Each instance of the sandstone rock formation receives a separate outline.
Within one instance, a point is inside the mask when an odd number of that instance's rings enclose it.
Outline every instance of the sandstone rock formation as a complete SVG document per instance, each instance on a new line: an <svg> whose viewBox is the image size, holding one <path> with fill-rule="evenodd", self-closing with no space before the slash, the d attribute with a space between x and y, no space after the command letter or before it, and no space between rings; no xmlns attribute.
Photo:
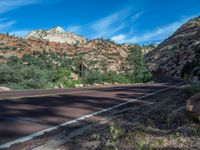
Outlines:
<svg viewBox="0 0 200 150"><path fill-rule="evenodd" d="M73 33L66 33L61 27L56 27L50 30L39 30L31 32L26 38L20 38L3 34L0 34L0 63L6 62L6 59L11 57L16 56L20 58L27 54L31 55L38 52L44 52L42 51L49 52L58 53L62 55L66 54L74 63L79 64L83 63L89 70L97 70L101 72L108 71L112 71L116 72L121 73L128 70L130 66L129 62L127 61L127 57L129 53L127 49L137 46L133 44L132 45L126 44L117 44L110 40L101 39L89 40L86 41L85 38L80 37L76 38ZM155 47L155 44L150 46L146 46L142 47L142 50L145 55ZM69 34L72 34L74 38L70 38ZM27 62L23 62L23 64L27 64Z"/></svg>
<svg viewBox="0 0 200 150"><path fill-rule="evenodd" d="M99 39L93 40L88 41L84 43L75 44L48 42L44 40L31 38L25 39L12 36L9 36L4 34L0 34L0 62L6 62L7 58L9 58L13 56L16 56L20 58L25 55L27 54L31 55L37 52L49 51L54 53L65 54L75 63L79 64L82 63L88 68L86 69L95 69L101 71L109 71L109 70L117 72L121 72L125 69L124 68L129 66L129 65L126 59L128 55L128 46L120 45L108 40ZM26 62L23 63L26 64Z"/></svg>
<svg viewBox="0 0 200 150"><path fill-rule="evenodd" d="M156 48L152 51L146 55L146 62L150 69L156 73L160 75L162 75L179 78L181 77L181 73L184 66L187 62L191 62L195 59L196 55L195 51L196 49L200 49L200 17L198 17L191 20L182 26L170 37L163 42Z"/></svg>
<svg viewBox="0 0 200 150"><path fill-rule="evenodd" d="M26 38L30 38L44 40L51 42L63 43L74 44L85 43L86 41L86 39L71 32L65 32L61 27L57 26L58 27L55 27L49 30L36 30L29 33L26 37Z"/></svg>

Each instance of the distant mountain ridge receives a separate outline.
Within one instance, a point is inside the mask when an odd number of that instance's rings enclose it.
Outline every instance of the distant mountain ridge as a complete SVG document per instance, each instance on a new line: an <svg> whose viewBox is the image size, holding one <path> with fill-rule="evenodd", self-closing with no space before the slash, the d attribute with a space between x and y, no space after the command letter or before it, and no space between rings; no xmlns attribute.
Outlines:
<svg viewBox="0 0 200 150"><path fill-rule="evenodd" d="M86 41L87 40L83 37L79 36L74 33L70 32L64 32L66 31L62 28L58 26L57 26L53 28L48 30L35 30L29 33L25 38L30 38L34 39L45 40L50 42L63 43L74 44L81 43L85 43Z"/></svg>

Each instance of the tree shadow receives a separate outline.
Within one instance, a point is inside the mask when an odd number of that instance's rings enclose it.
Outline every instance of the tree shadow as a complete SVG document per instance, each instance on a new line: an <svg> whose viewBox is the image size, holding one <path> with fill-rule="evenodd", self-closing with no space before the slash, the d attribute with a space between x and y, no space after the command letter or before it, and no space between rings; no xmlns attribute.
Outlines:
<svg viewBox="0 0 200 150"><path fill-rule="evenodd" d="M77 118L95 112L126 102L131 99L133 99L161 89L166 88L170 84L165 84L158 86L159 85L151 86L153 85L135 86L114 87L106 88L100 88L90 89L91 92L83 92L67 94L61 94L53 96L46 96L26 98L13 99L9 99L1 100L0 103L0 144L7 142L14 139L28 135L37 131L43 130ZM137 101L127 105L133 105L138 106L142 103ZM77 88L75 91L79 91ZM148 99L144 100L148 102ZM101 114L97 115L101 117ZM87 89L81 90L83 91Z"/></svg>

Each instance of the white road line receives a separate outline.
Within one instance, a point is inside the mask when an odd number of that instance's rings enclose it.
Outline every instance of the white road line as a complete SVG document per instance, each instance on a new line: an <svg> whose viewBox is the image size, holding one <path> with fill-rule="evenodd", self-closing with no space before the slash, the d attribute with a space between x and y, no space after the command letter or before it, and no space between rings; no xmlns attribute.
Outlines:
<svg viewBox="0 0 200 150"><path fill-rule="evenodd" d="M131 100L114 106L104 109L101 110L84 116L78 118L61 124L57 126L52 127L38 132L32 134L15 140L4 144L0 145L0 149L7 148L8 148L14 144L25 142L42 135L46 132L50 132L51 131L59 128L60 127L61 127L75 123L79 121L86 120L84 119L90 118L96 115L99 115L100 114L111 110L122 106L135 101L135 100L139 100L143 98L145 98L149 96L157 94L157 93L165 91L172 88L177 87L183 84L184 83L181 83L174 85L164 89L159 90L155 92L148 94L145 95L138 98L134 99Z"/></svg>

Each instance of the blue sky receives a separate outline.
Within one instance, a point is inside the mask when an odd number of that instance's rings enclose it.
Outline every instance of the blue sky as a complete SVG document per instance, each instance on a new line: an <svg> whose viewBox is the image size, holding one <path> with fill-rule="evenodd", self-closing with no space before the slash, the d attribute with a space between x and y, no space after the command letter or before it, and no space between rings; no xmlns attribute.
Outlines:
<svg viewBox="0 0 200 150"><path fill-rule="evenodd" d="M170 35L185 22L192 18L200 15L200 0L0 0L0 32L4 33L8 32L17 35L22 36L35 29L48 29L57 26L61 26L67 31L71 31L91 39L99 37L108 38L112 39L119 43L125 42L130 43L146 44L151 43L159 43Z"/></svg>

